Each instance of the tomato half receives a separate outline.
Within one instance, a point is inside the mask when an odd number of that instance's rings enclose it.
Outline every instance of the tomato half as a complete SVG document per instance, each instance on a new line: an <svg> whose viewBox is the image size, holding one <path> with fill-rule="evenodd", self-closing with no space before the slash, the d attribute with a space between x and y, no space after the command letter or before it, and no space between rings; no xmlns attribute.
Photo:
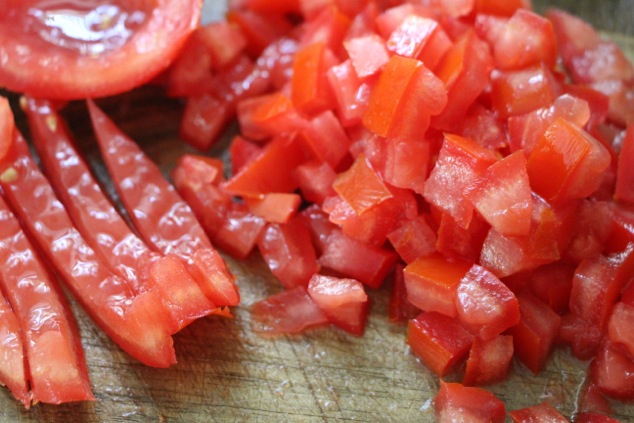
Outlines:
<svg viewBox="0 0 634 423"><path fill-rule="evenodd" d="M189 34L198 24L202 2L198 0L114 1L107 4L96 0L80 2L32 0L8 0L0 12L0 55L3 59L3 65L0 69L0 85L13 91L24 92L36 97L72 99L87 97L101 97L129 90L148 81L168 66L183 44Z"/></svg>

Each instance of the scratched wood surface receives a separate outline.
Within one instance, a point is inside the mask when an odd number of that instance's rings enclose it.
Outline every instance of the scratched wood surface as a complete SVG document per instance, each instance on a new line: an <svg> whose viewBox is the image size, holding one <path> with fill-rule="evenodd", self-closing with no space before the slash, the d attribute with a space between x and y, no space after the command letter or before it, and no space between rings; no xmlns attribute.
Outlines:
<svg viewBox="0 0 634 423"><path fill-rule="evenodd" d="M405 327L388 323L386 315L389 284L371 294L372 310L365 337L355 338L335 329L318 329L300 336L264 339L251 332L249 308L254 302L280 289L258 256L254 255L243 263L228 259L228 265L237 276L243 299L242 304L234 310L234 320L213 317L200 320L184 330L175 337L178 364L168 369L152 369L137 363L120 350L94 325L80 308L72 304L80 327L96 401L56 406L40 404L27 411L13 399L6 388L0 389L0 422L144 422L148 421L191 422L367 421L420 422L433 421L433 405L431 401L438 387L438 379L427 371L412 355L404 341ZM176 157L188 150L178 139L178 120L182 109L180 103L162 98L158 89L145 88L100 103L105 109L168 173ZM547 399L569 417L575 412L575 399L584 380L586 363L577 361L564 351L558 351L543 372L536 378L515 362L509 381L489 388L506 402L508 410L525 407ZM65 112L82 149L103 181L107 182L87 121L85 106L80 103L72 103ZM634 416L634 406L614 403L616 417L623 421L631 421ZM220 13L224 7L219 2L211 4L207 13ZM209 154L222 155L227 139Z"/></svg>

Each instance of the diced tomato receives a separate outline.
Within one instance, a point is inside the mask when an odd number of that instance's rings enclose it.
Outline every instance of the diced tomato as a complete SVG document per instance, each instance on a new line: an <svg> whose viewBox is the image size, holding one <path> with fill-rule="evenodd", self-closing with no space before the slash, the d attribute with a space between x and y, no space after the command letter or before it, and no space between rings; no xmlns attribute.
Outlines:
<svg viewBox="0 0 634 423"><path fill-rule="evenodd" d="M421 310L438 312L451 317L457 316L457 312L455 299L458 286L471 267L471 263L463 260L448 259L438 253L427 256L419 257L404 269L404 279L408 301Z"/></svg>
<svg viewBox="0 0 634 423"><path fill-rule="evenodd" d="M263 335L273 336L278 335L298 333L310 328L330 323L328 317L314 301L307 292L305 287L297 286L297 287L283 291L277 294L272 295L263 300L257 302L251 307L251 311L253 320L252 325L254 331Z"/></svg>
<svg viewBox="0 0 634 423"><path fill-rule="evenodd" d="M227 12L227 20L232 23L238 26L247 40L247 52L253 57L257 57L270 45L290 32L292 28L291 24L284 18L278 15L272 14L259 14L253 11L245 9L237 9L233 8Z"/></svg>
<svg viewBox="0 0 634 423"><path fill-rule="evenodd" d="M557 262L540 267L531 273L529 285L533 294L547 304L554 311L559 314L567 312L572 288L572 281L575 270L575 266L562 262Z"/></svg>
<svg viewBox="0 0 634 423"><path fill-rule="evenodd" d="M444 142L435 165L425 185L424 196L428 202L451 215L458 225L464 228L468 227L473 215L473 205L467 199L464 194L479 178L485 174L487 168L497 161L494 153L482 147L472 140L455 135L445 134Z"/></svg>
<svg viewBox="0 0 634 423"><path fill-rule="evenodd" d="M268 222L275 223L286 223L296 214L299 208L301 200L299 195L292 193L271 193L263 195L261 198L246 198L245 202L252 213L263 218Z"/></svg>
<svg viewBox="0 0 634 423"><path fill-rule="evenodd" d="M389 60L389 55L384 40L379 36L375 34L370 34L347 39L344 42L344 46L350 58L351 62L356 74L360 78L364 78L376 74Z"/></svg>
<svg viewBox="0 0 634 423"><path fill-rule="evenodd" d="M509 413L514 423L542 422L559 423L567 423L568 421L561 413L548 402L542 402L540 404L516 410L510 411Z"/></svg>
<svg viewBox="0 0 634 423"><path fill-rule="evenodd" d="M631 322L634 317L634 305L623 302L618 302L613 308L609 319L607 332L610 340L623 346L628 352L632 356L634 352L634 334L631 332L630 327Z"/></svg>
<svg viewBox="0 0 634 423"><path fill-rule="evenodd" d="M492 75L491 101L494 108L500 116L507 117L524 114L541 108L550 106L559 94L559 88L551 71L542 64L531 67L513 71L495 71Z"/></svg>
<svg viewBox="0 0 634 423"><path fill-rule="evenodd" d="M190 34L199 24L201 5L199 1L170 0L158 2L116 1L104 12L97 3L67 3L30 1L13 3L0 12L0 55L4 58L0 73L0 85L11 90L42 98L74 99L103 97L128 91L147 82L164 70L178 53ZM52 19L39 19L34 16L56 16Z"/></svg>
<svg viewBox="0 0 634 423"><path fill-rule="evenodd" d="M530 8L530 0L475 0L477 14L487 14L503 16L512 16L519 8Z"/></svg>
<svg viewBox="0 0 634 423"><path fill-rule="evenodd" d="M329 110L314 116L303 129L300 134L301 139L316 159L327 163L335 170L347 156L351 141L333 112Z"/></svg>
<svg viewBox="0 0 634 423"><path fill-rule="evenodd" d="M502 121L496 115L493 111L483 106L482 104L476 103L468 112L465 118L458 125L457 134L475 141L482 146L491 150L501 150L509 145L509 135L505 129ZM510 134L510 127L508 131Z"/></svg>
<svg viewBox="0 0 634 423"><path fill-rule="evenodd" d="M531 186L536 193L553 203L561 203L574 199L586 197L591 194L598 188L601 181L601 177L610 164L610 155L606 148L595 139L580 128L562 118L558 118L539 139L528 160L527 167Z"/></svg>
<svg viewBox="0 0 634 423"><path fill-rule="evenodd" d="M336 109L338 117L343 127L347 127L355 125L361 122L362 118L369 95L370 89L367 82L362 82L357 75L350 60L345 61L332 67L327 71L327 77L336 102Z"/></svg>
<svg viewBox="0 0 634 423"><path fill-rule="evenodd" d="M294 170L293 175L297 182L303 198L311 202L319 205L323 204L324 200L329 197L336 195L332 185L338 175L328 163L315 160L302 163Z"/></svg>
<svg viewBox="0 0 634 423"><path fill-rule="evenodd" d="M494 60L497 68L502 70L515 69L520 69L543 63L549 68L553 68L557 60L557 46L554 32L551 22L545 18L529 10L520 8L512 16L496 39L492 47Z"/></svg>
<svg viewBox="0 0 634 423"><path fill-rule="evenodd" d="M339 174L333 183L333 188L342 199L353 209L356 214L361 215L367 210L393 197L392 193L384 183L379 175L372 168L363 154L358 156L352 166L346 171Z"/></svg>
<svg viewBox="0 0 634 423"><path fill-rule="evenodd" d="M587 412L583 412L575 415L575 422L582 423L619 423L619 421L606 415L595 413Z"/></svg>
<svg viewBox="0 0 634 423"><path fill-rule="evenodd" d="M528 292L523 292L517 295L520 308L520 320L518 324L510 329L509 332L513 337L514 349L516 355L524 365L535 374L539 373L543 368L556 340L561 322L561 317L551 310L549 306Z"/></svg>
<svg viewBox="0 0 634 423"><path fill-rule="evenodd" d="M504 423L506 416L506 410L503 402L490 392L481 388L464 386L458 383L449 383L441 381L440 388L435 398L435 414L437 422L442 423L456 422L459 421L478 423Z"/></svg>
<svg viewBox="0 0 634 423"><path fill-rule="evenodd" d="M266 224L264 219L249 212L245 205L237 203L231 203L220 226L212 236L213 243L221 249L234 257L243 259L248 256L255 246Z"/></svg>
<svg viewBox="0 0 634 423"><path fill-rule="evenodd" d="M617 175L615 191L615 197L618 201L622 201L627 203L634 204L634 168L633 168L627 164L634 162L634 123L627 125L627 130L622 142L621 150L619 154L617 166Z"/></svg>
<svg viewBox="0 0 634 423"><path fill-rule="evenodd" d="M599 349L591 363L589 373L593 382L601 392L611 397L626 400L631 400L634 396L634 362L628 354L619 345L609 342L605 342Z"/></svg>
<svg viewBox="0 0 634 423"><path fill-rule="evenodd" d="M237 108L238 119L242 135L251 140L266 140L279 133L285 133L294 131L302 128L305 124L305 120L298 114L290 100L286 94L281 92L271 93L245 99L239 102Z"/></svg>
<svg viewBox="0 0 634 423"><path fill-rule="evenodd" d="M287 289L299 286L307 287L310 279L319 269L316 255L308 229L304 225L301 219L295 217L284 223L279 224L275 223L268 224L262 233L257 244L261 254L272 272Z"/></svg>
<svg viewBox="0 0 634 423"><path fill-rule="evenodd" d="M527 235L530 230L533 205L531 189L527 169L527 161L525 155L518 151L493 164L486 170L485 174L470 187L467 196L481 216L499 233L506 236L520 236Z"/></svg>
<svg viewBox="0 0 634 423"><path fill-rule="evenodd" d="M233 108L228 102L213 95L206 93L200 95L187 97L185 108L181 122L180 135L185 140L191 145L199 150L204 151L212 147L233 115Z"/></svg>
<svg viewBox="0 0 634 423"><path fill-rule="evenodd" d="M428 177L428 170L430 166L431 156L431 142L427 141L408 140L404 140L400 138L389 138L383 141L383 153L379 159L381 163L377 166L385 181L391 185L396 187L410 189L419 194L423 194L425 181Z"/></svg>
<svg viewBox="0 0 634 423"><path fill-rule="evenodd" d="M388 50L397 55L406 57L419 58L423 50L431 39L432 35L437 30L439 30L439 25L436 20L411 14L404 19L397 28L392 31L386 42ZM427 63L426 66L431 67Z"/></svg>
<svg viewBox="0 0 634 423"><path fill-rule="evenodd" d="M403 224L393 231L388 234L388 239L403 261L407 263L411 263L419 257L427 256L432 254L436 251L435 247L437 239L436 233L428 223L428 217L422 214L414 219L406 220Z"/></svg>
<svg viewBox="0 0 634 423"><path fill-rule="evenodd" d="M473 265L467 273L461 279L456 289L455 304L459 320L472 332L485 340L489 340L520 322L520 312L518 302L514 294L496 277L490 272L481 266Z"/></svg>
<svg viewBox="0 0 634 423"><path fill-rule="evenodd" d="M257 196L271 192L292 192L297 186L291 175L294 168L306 160L299 137L278 136L268 143L260 154L242 168L224 184L225 189L235 195L250 197Z"/></svg>
<svg viewBox="0 0 634 423"><path fill-rule="evenodd" d="M314 115L331 108L334 103L333 96L326 75L327 70L330 68L331 60L328 56L331 54L323 43L315 43L301 49L296 53L293 66L293 75L291 81L291 96L292 102L296 109L309 115Z"/></svg>
<svg viewBox="0 0 634 423"><path fill-rule="evenodd" d="M474 340L467 360L463 382L466 385L481 385L488 384L504 380L508 374L513 356L513 340L512 336L504 335L500 335L486 341L477 336Z"/></svg>
<svg viewBox="0 0 634 423"><path fill-rule="evenodd" d="M394 267L392 279L392 287L389 304L388 313L390 321L394 323L404 323L420 314L420 310L409 302L407 298L407 293L403 274L404 266L398 262Z"/></svg>
<svg viewBox="0 0 634 423"><path fill-rule="evenodd" d="M436 246L437 251L449 257L459 257L473 262L477 261L483 246L486 237L490 227L478 214L474 214L467 228L461 227L448 213L442 212L437 233L438 236Z"/></svg>
<svg viewBox="0 0 634 423"><path fill-rule="evenodd" d="M229 150L229 154L232 174L235 175L239 173L246 165L257 158L263 150L263 146L262 145L247 139L239 135L233 137Z"/></svg>
<svg viewBox="0 0 634 423"><path fill-rule="evenodd" d="M322 253L319 258L319 262L322 267L335 271L349 278L358 280L371 288L378 288L383 282L396 260L395 254L390 251L368 244L356 240L349 237L337 230L333 230L328 237Z"/></svg>
<svg viewBox="0 0 634 423"><path fill-rule="evenodd" d="M447 90L447 104L442 113L432 119L432 127L443 130L451 131L454 124L464 117L468 110L484 89L487 84L493 66L493 62L488 47L473 31L470 30L460 37L443 57L434 71L443 82Z"/></svg>
<svg viewBox="0 0 634 423"><path fill-rule="evenodd" d="M324 312L332 323L341 328L357 336L361 336L364 330L368 311L368 299L363 286L360 282L353 279L343 279L334 277L315 274L311 278L308 284L308 293L315 302Z"/></svg>
<svg viewBox="0 0 634 423"><path fill-rule="evenodd" d="M407 341L415 355L419 357L428 368L440 376L446 375L450 372L466 357L473 342L473 336L454 318L435 312L424 312L408 323Z"/></svg>

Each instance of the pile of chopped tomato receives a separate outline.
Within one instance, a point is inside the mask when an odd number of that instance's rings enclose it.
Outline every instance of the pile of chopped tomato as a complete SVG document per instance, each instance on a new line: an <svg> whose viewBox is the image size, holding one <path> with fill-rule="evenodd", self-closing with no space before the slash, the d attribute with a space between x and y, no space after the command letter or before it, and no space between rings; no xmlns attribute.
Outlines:
<svg viewBox="0 0 634 423"><path fill-rule="evenodd" d="M196 30L167 75L167 94L186 99L180 134L200 150L210 150L230 121L237 118L239 129L229 148L229 169L221 161L193 153L181 157L172 176L179 191L193 209L215 246L240 259L257 249L285 290L253 305L254 329L265 334L293 333L330 322L356 335L362 334L368 311L366 289L376 289L391 275L390 319L407 323L407 343L424 364L441 377L452 375L463 384L443 383L435 403L439 421L505 421L504 404L482 389L464 385L485 385L505 379L514 356L533 373L541 372L554 348L568 348L575 357L588 361L590 378L579 407L581 421L596 421L598 413L609 414L604 397L634 400L634 343L629 326L634 313L634 152L634 69L616 44L600 37L590 25L563 11L551 10L544 17L532 11L527 1L342 1L231 1L226 20ZM566 421L549 403L511 412L514 421Z"/></svg>

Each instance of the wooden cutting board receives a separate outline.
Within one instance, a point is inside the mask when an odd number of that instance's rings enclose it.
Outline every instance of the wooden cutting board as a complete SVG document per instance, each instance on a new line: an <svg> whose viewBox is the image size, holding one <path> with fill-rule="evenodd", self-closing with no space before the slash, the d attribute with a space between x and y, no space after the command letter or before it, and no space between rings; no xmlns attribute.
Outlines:
<svg viewBox="0 0 634 423"><path fill-rule="evenodd" d="M264 339L251 332L249 308L254 302L281 289L259 257L255 254L243 263L227 258L230 269L236 274L242 297L242 304L234 309L234 320L211 317L196 322L175 337L178 364L168 369L153 369L137 363L119 349L93 324L80 307L72 305L80 327L96 401L56 406L40 404L28 411L12 398L7 389L0 389L0 422L158 422L325 421L346 420L365 421L424 422L433 421L433 398L440 382L411 353L405 342L405 327L389 323L387 316L389 285L370 293L372 304L370 320L364 337L356 338L336 329L317 329L300 336ZM157 161L168 174L178 156L189 149L178 140L178 121L183 106L179 102L163 99L157 89L145 88L100 103L119 125L142 145L146 152ZM557 351L545 370L537 377L515 362L508 382L488 387L505 402L509 410L529 406L547 400L569 417L574 413L576 398L584 382L586 363L574 359L566 351ZM111 192L88 125L86 109L82 103L71 103L65 113L82 149ZM617 418L627 422L634 417L634 405L614 405ZM209 154L222 155L228 138Z"/></svg>

